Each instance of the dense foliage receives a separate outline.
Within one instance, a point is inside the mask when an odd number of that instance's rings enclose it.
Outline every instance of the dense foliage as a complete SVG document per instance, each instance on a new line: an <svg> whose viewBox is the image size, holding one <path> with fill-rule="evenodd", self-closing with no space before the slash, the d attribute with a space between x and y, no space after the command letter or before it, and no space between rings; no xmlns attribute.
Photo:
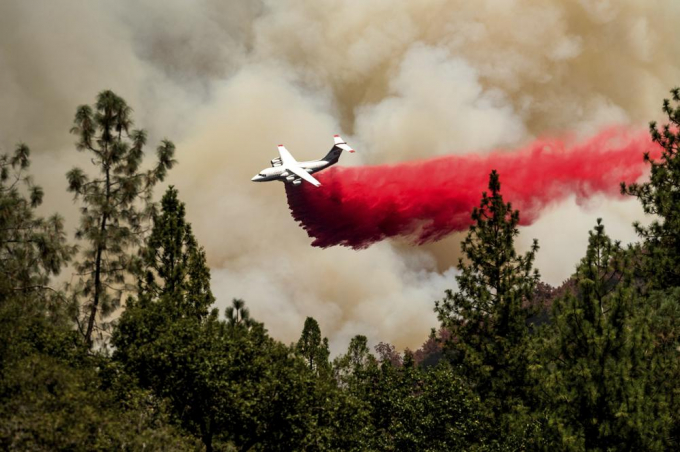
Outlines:
<svg viewBox="0 0 680 452"><path fill-rule="evenodd" d="M464 257L459 260L458 292L447 291L444 300L436 303L435 309L442 324L452 335L444 345L449 359L481 398L485 408L497 420L494 440L511 437L523 428L526 409L530 404L530 389L536 381L530 369L532 354L529 320L536 314L532 298L540 276L532 266L538 247L536 240L526 255L517 255L514 246L514 239L518 234L519 212L503 201L499 175L493 170L489 183L490 196L483 192L480 207L473 210L472 217L474 223L462 245Z"/></svg>
<svg viewBox="0 0 680 452"><path fill-rule="evenodd" d="M411 451L582 450L672 450L680 448L680 209L680 90L672 90L672 99L663 103L670 124L651 128L652 138L662 149L661 158L644 157L651 167L650 181L622 187L623 192L638 198L646 212L655 215L649 226L634 225L642 241L626 248L611 240L598 219L574 275L559 289L542 284L533 265L538 248L536 241L523 255L515 250L520 213L502 198L501 175L493 171L462 248L456 291L447 291L434 307L440 322L420 350L401 352L381 341L372 352L366 335L352 337L346 352L331 359L328 342L315 318L307 317L297 343L284 344L269 335L264 325L251 316L244 301L236 298L222 314L215 309L205 251L196 240L177 189L169 187L158 205L153 202L153 189L174 163L172 142L162 141L151 169L142 169L145 132L132 130L131 108L110 90L100 93L94 106L78 107L73 131L78 137L77 149L91 154L96 176L76 168L68 173L69 189L83 205L77 236L83 243L78 256L58 214L45 219L36 213L44 193L30 178L30 148L20 143L12 155L0 155L0 448L4 450L281 450L407 450ZM72 286L58 286L54 279L73 259L80 282ZM110 328L110 338L97 334L120 300L125 307Z"/></svg>

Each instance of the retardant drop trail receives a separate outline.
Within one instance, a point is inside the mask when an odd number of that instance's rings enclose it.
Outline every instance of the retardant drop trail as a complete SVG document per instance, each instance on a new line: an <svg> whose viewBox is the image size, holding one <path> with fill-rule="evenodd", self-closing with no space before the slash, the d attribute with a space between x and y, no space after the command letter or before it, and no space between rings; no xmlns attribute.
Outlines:
<svg viewBox="0 0 680 452"><path fill-rule="evenodd" d="M317 188L305 183L299 186L286 184L288 202L293 216L314 240L312 245L317 247L344 246L360 249L390 237L404 237L417 244L438 240L455 231L465 230L469 226L471 210L479 204L482 192L487 190L489 172L493 169L499 171L503 197L520 211L521 225L531 224L546 206L574 194L579 202L595 194L619 196L620 182L636 182L647 169L642 156L647 151L654 156L660 153L659 147L651 141L647 133L633 133L611 128L584 142L571 145L565 139L540 139L526 147L515 151L498 151L485 155L449 156L400 164L357 167L337 167L315 174L322 186Z"/></svg>

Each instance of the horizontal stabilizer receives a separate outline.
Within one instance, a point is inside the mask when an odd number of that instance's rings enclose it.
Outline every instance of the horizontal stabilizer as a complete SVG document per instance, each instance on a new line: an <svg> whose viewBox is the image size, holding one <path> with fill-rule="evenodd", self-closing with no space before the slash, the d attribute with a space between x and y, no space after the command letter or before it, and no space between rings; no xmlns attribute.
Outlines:
<svg viewBox="0 0 680 452"><path fill-rule="evenodd" d="M343 150L348 152L353 153L356 151L348 145L339 135L334 135L334 140L335 146Z"/></svg>

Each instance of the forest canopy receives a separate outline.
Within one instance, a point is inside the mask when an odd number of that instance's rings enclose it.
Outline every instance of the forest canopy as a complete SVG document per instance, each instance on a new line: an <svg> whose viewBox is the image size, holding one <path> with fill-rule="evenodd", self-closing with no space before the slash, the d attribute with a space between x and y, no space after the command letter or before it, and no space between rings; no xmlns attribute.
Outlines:
<svg viewBox="0 0 680 452"><path fill-rule="evenodd" d="M414 450L672 450L680 445L680 365L680 89L674 89L662 108L668 119L664 125L650 124L651 139L663 149L659 158L642 155L651 170L647 181L620 186L622 194L636 198L652 220L648 226L633 224L640 241L626 247L610 238L601 220L592 225L587 247L572 276L560 288L547 286L534 266L538 242L522 255L515 246L521 214L503 194L503 174L493 171L471 219L455 278L457 290L447 290L432 306L439 321L420 349L401 351L382 341L371 351L366 335L353 336L345 352L332 359L328 342L315 318L307 317L298 341L287 345L271 336L263 323L252 317L244 300L234 299L224 313L215 309L206 252L194 235L180 191L170 185L158 200L154 189L175 165L173 142L161 140L152 157L146 156L147 132L134 127L133 109L113 91L102 91L91 105L77 107L71 132L77 137L76 151L88 153L92 168L72 168L65 180L81 212L75 237L69 237L59 214L43 217L37 212L45 193L31 176L31 149L24 142L0 158L0 444L4 450ZM60 286L53 277L68 269L77 275L72 284Z"/></svg>

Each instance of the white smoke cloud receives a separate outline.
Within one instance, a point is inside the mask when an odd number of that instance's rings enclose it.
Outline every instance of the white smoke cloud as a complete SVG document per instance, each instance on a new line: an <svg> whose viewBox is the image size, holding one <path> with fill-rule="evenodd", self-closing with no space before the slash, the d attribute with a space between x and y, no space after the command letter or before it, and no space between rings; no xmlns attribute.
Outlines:
<svg viewBox="0 0 680 452"><path fill-rule="evenodd" d="M533 239L538 239L540 248L536 260L536 265L540 270L542 280L554 286L561 284L574 272L579 262L585 255L588 244L588 233L595 227L597 219L601 218L605 227L605 232L614 240L619 240L624 247L639 240L631 224L640 219L642 224L648 224L651 219L645 216L639 203L633 199L621 199L615 200L598 195L579 205L573 196L546 209L535 223L522 229L516 247L523 251L529 250Z"/></svg>
<svg viewBox="0 0 680 452"><path fill-rule="evenodd" d="M402 161L414 155L414 150L423 149L424 155L438 155L479 149L484 150L515 144L527 135L524 125L501 91L492 89L484 90L480 83L477 71L463 59L452 57L447 50L416 45L404 55L397 73L389 82L389 95L378 103L361 108L356 117L357 133L372 152L371 159L386 162Z"/></svg>
<svg viewBox="0 0 680 452"><path fill-rule="evenodd" d="M450 270L458 259L460 234L418 249L391 241L359 252L342 249L317 250L289 216L281 184L253 184L248 180L276 155L275 145L282 141L300 159L319 158L329 149L331 135L341 132L360 152L342 160L341 164L396 162L450 153L485 152L497 147L520 145L538 136L569 131L584 136L613 123L644 127L648 120L657 119L661 99L680 78L680 41L675 38L680 5L672 0L653 3L635 0L562 2L558 1L366 0L165 1L82 2L74 0L42 2L3 1L0 8L0 149L8 150L21 139L33 147L38 181L47 188L46 209L64 212L73 227L78 216L65 189L64 172L73 165L88 166L87 156L76 154L68 131L77 105L90 102L101 89L113 89L134 107L137 125L149 129L151 145L166 135L177 143L180 164L168 181L178 187L200 241L207 248L218 306L223 309L233 297L245 298L255 318L264 321L274 336L288 342L297 339L306 316L315 316L338 353L355 333L367 334L372 342L389 341L400 347L417 347L436 323L432 303L456 283ZM588 231L600 215L613 236L628 242L635 239L630 223L643 215L635 202L597 198L582 206L570 199L549 209L534 225L523 230L519 245L526 247L533 236L542 242L537 263L548 282L557 283L567 278L584 251Z"/></svg>

